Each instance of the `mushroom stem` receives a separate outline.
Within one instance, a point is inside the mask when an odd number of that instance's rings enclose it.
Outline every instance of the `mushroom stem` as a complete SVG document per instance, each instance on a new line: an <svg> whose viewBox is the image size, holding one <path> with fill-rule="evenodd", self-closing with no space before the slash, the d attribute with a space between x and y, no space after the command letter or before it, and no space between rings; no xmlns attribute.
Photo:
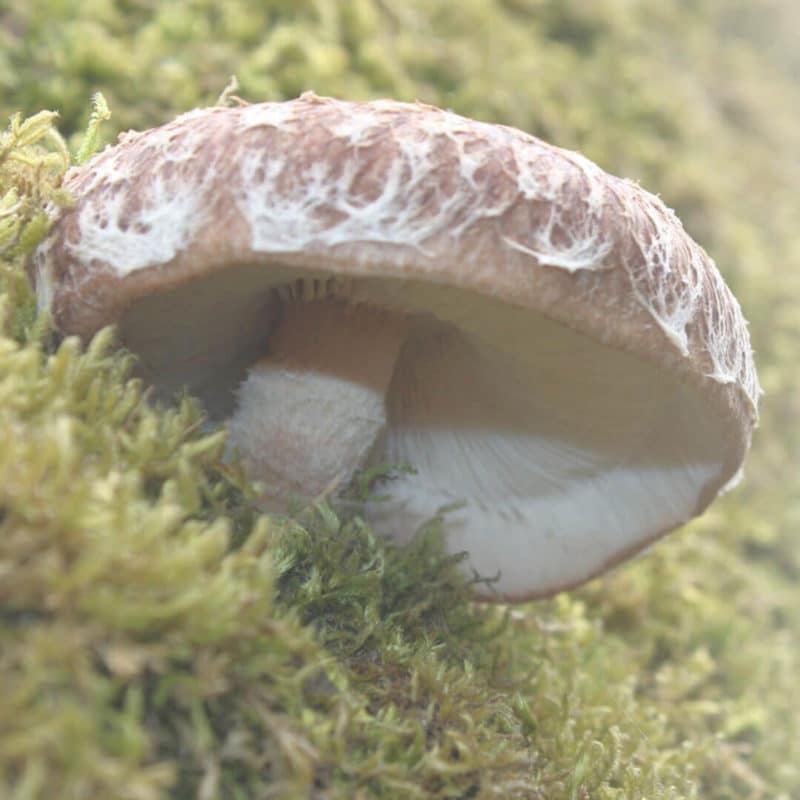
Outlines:
<svg viewBox="0 0 800 800"><path fill-rule="evenodd" d="M310 500L335 484L346 484L363 462L386 423L385 395L408 328L408 318L403 314L333 298L305 302L297 300L287 304L281 321L269 340L269 354L253 366L239 390L239 406L230 422L232 444L239 450L251 474L265 485L260 505L269 510L284 510L289 499Z"/></svg>

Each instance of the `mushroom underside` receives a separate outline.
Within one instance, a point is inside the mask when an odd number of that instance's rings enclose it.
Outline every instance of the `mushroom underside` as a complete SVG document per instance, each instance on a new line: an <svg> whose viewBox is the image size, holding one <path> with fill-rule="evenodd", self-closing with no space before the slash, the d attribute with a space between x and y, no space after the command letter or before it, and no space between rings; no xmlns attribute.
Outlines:
<svg viewBox="0 0 800 800"><path fill-rule="evenodd" d="M351 409L358 392L332 404L327 385L368 385L371 408L367 431L354 463L326 467L338 481L360 465L407 462L417 470L392 482L389 499L367 508L377 530L405 541L444 505L463 504L445 518L448 549L469 552L468 567L487 577L500 575L493 589L508 598L544 595L580 582L693 516L719 481L728 449L725 424L692 386L640 358L607 347L537 313L468 291L419 281L373 278L355 280L255 265L222 271L132 304L119 323L122 339L138 356L140 374L167 398L184 388L200 397L213 419L231 418L238 445L249 445L247 432L236 424L236 400L253 364L260 361L271 369L274 343L281 340L280 359L292 358L292 338L281 334L282 321L292 317L298 343L319 335L318 308L370 308L367 326L327 348L318 361L300 359L312 372L335 381L314 384L315 397L293 416L297 431L320 410L304 452L323 447L315 431L330 432L342 424L334 408ZM294 387L278 377L264 393L265 401L290 417ZM370 359L385 343L385 361L375 369L381 380L352 378L353 365ZM266 464L281 464L281 448L268 440L260 443Z"/></svg>

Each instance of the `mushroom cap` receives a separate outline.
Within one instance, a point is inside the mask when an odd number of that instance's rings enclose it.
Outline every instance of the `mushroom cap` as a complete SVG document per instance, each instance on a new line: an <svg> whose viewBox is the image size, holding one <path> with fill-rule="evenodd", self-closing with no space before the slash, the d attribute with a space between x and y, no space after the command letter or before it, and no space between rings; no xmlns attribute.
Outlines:
<svg viewBox="0 0 800 800"><path fill-rule="evenodd" d="M169 393L188 385L219 417L230 413L237 383L260 354L280 316L275 288L296 283L303 294L341 296L413 315L416 321L399 359L387 397L389 428L374 452L375 462L409 460L420 472L395 482L390 501L373 509L374 517L401 539L443 504L466 501L447 518L449 547L469 551L472 565L484 575L499 573L498 592L509 600L540 596L577 584L631 555L699 512L738 475L756 422L759 389L745 320L713 262L663 203L631 181L611 176L584 157L508 127L477 122L430 106L383 100L353 103L306 94L294 101L194 110L155 130L123 134L118 143L67 174L64 185L77 202L58 216L30 263L39 301L61 331L86 337L114 322L129 348L140 354L143 374Z"/></svg>

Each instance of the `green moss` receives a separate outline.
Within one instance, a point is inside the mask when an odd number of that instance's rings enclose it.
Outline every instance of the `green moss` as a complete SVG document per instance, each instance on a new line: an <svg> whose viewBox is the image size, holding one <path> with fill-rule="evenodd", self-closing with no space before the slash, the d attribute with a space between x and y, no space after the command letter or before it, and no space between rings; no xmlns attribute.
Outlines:
<svg viewBox="0 0 800 800"><path fill-rule="evenodd" d="M797 59L789 33L797 22L796 3L776 0L755 17L748 3L717 0L677 4L540 0L356 2L140 2L13 0L0 13L0 112L16 116L0 142L0 795L13 798L410 797L471 798L790 798L800 793L800 710L794 700L800 665L800 478L799 268L796 199L800 185ZM187 398L170 409L153 409L107 331L83 348L74 339L58 342L36 313L23 262L47 229L46 204L70 202L57 188L63 171L122 129L157 124L196 104L212 103L235 72L248 100L282 98L308 88L350 97L391 96L435 102L474 116L514 124L573 147L660 192L715 255L750 316L767 403L745 485L692 526L659 545L652 554L574 593L517 608L475 607L457 564L439 545L448 520L435 520L406 548L392 547L362 521L357 501L335 509L322 504L286 520L257 517L240 469L220 462L224 435L204 432L202 410ZM106 118L100 90L115 114Z"/></svg>

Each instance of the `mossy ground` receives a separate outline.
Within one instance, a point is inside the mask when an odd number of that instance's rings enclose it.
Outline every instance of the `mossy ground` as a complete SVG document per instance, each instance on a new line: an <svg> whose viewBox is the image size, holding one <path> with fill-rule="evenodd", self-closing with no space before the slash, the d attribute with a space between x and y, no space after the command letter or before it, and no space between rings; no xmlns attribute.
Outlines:
<svg viewBox="0 0 800 800"><path fill-rule="evenodd" d="M668 4L636 0L478 0L265 2L12 0L0 7L0 112L22 112L0 143L0 796L12 798L492 798L791 798L800 796L800 710L796 699L800 660L800 370L800 238L798 231L800 63L792 36L800 17L792 0L772 0L763 7L737 0ZM320 504L289 521L256 517L241 473L221 463L222 435L203 433L201 410L187 398L171 409L154 410L108 331L83 348L74 340L58 342L35 312L23 261L44 231L44 203L65 202L57 183L69 161L85 157L93 144L85 135L92 93L101 89L115 114L99 131L100 141L122 128L155 125L194 105L213 102L233 72L247 100L287 98L305 89L357 98L384 95L434 102L473 116L510 123L584 151L610 171L640 179L678 210L691 232L707 246L746 307L767 397L745 484L694 524L658 545L650 555L576 592L512 609L474 606L457 564L439 548L446 519L434 521L407 550L388 545L356 513Z"/></svg>

